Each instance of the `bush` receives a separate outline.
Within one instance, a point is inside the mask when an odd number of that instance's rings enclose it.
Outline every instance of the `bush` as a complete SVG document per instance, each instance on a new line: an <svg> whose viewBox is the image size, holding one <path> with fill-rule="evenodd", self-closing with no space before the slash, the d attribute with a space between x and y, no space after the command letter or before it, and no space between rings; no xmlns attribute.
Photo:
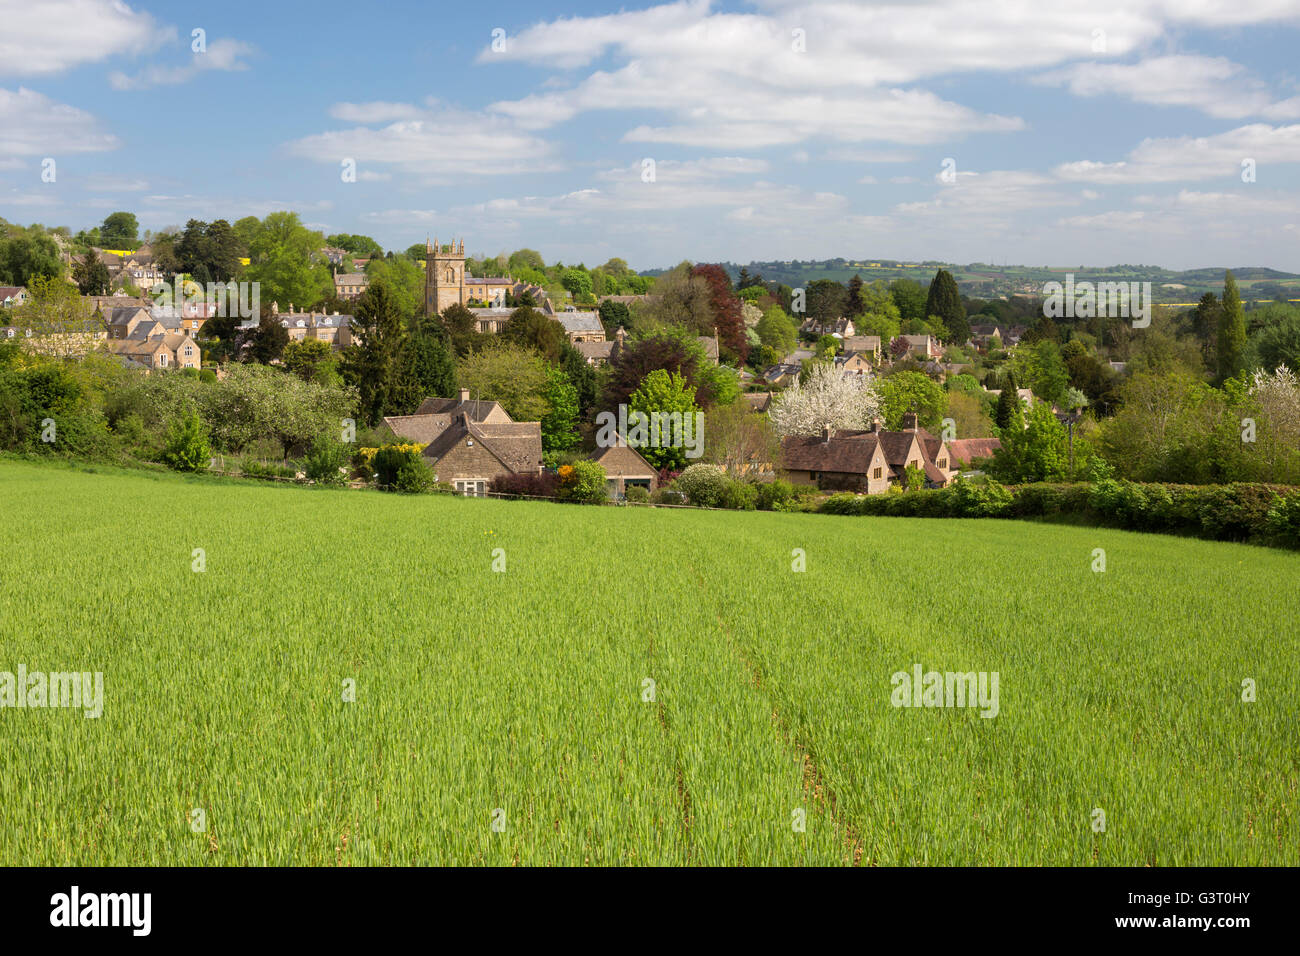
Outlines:
<svg viewBox="0 0 1300 956"><path fill-rule="evenodd" d="M267 480L272 480L278 478L293 478L296 474L294 470L286 466L274 463L267 463L254 459L247 459L240 463L240 470L244 477Z"/></svg>
<svg viewBox="0 0 1300 956"><path fill-rule="evenodd" d="M490 482L490 492L511 499L518 499L528 497L556 497L558 486L558 477L554 472L544 471L540 473L509 474L496 477Z"/></svg>
<svg viewBox="0 0 1300 956"><path fill-rule="evenodd" d="M218 379L215 371L211 369L202 369L199 373L199 380L203 383L215 383Z"/></svg>
<svg viewBox="0 0 1300 956"><path fill-rule="evenodd" d="M349 455L346 446L323 435L314 442L309 453L303 461L303 469L308 479L319 484L334 485L342 485L346 480L342 470L348 463Z"/></svg>
<svg viewBox="0 0 1300 956"><path fill-rule="evenodd" d="M674 483L674 487L684 495L690 504L699 507L720 507L730 480L723 469L716 465L697 463L686 468Z"/></svg>
<svg viewBox="0 0 1300 956"><path fill-rule="evenodd" d="M1294 546L1300 546L1300 492L1284 496L1278 495L1268 514L1268 530L1284 543Z"/></svg>
<svg viewBox="0 0 1300 956"><path fill-rule="evenodd" d="M374 450L369 459L369 467L373 469L377 486L381 489L406 493L421 493L430 490L435 480L433 472L421 455L420 446L411 444L387 444ZM363 453L370 450L362 449Z"/></svg>
<svg viewBox="0 0 1300 956"><path fill-rule="evenodd" d="M628 502L633 503L647 503L650 499L650 493L648 489L642 486L635 485L625 487L625 497Z"/></svg>
<svg viewBox="0 0 1300 956"><path fill-rule="evenodd" d="M173 426L168 442L163 451L162 460L170 467L179 471L198 472L208 468L212 453L208 440L206 428L196 412L191 411L182 421Z"/></svg>
<svg viewBox="0 0 1300 956"><path fill-rule="evenodd" d="M674 505L681 505L685 504L685 496L678 490L674 487L668 486L662 486L651 494L649 500L651 504Z"/></svg>
<svg viewBox="0 0 1300 956"><path fill-rule="evenodd" d="M567 501L596 504L608 502L609 496L606 483L607 478L605 470L599 463L585 460L560 467L557 474L558 480L557 497Z"/></svg>
<svg viewBox="0 0 1300 956"><path fill-rule="evenodd" d="M435 483L435 476L429 465L418 454L404 461L398 469L390 486L390 490L406 494L417 494L430 492Z"/></svg>
<svg viewBox="0 0 1300 956"><path fill-rule="evenodd" d="M726 481L719 502L720 507L736 510L756 510L758 491L756 486L752 483L734 479L729 477Z"/></svg>

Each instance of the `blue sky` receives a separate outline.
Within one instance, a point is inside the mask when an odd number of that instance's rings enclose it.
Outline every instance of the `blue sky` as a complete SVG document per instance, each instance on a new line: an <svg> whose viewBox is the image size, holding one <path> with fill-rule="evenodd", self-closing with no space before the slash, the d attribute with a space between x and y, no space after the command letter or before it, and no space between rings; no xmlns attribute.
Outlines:
<svg viewBox="0 0 1300 956"><path fill-rule="evenodd" d="M115 209L133 210L148 229L294 208L315 229L372 234L385 247L404 248L428 235L465 237L468 250L491 254L528 245L552 260L596 264L617 255L639 268L722 259L903 258L1069 265L1145 262L1176 267L1263 265L1300 272L1300 88L1293 53L1300 30L1300 0L1014 0L931 0L891 4L772 0L750 2L439 4L114 3L108 0L0 2L0 217L82 229ZM342 181L345 160L356 162L356 182ZM192 52L194 29L204 30L205 49ZM46 159L54 159L55 180L41 181ZM1254 161L1254 182L1242 181L1244 161Z"/></svg>

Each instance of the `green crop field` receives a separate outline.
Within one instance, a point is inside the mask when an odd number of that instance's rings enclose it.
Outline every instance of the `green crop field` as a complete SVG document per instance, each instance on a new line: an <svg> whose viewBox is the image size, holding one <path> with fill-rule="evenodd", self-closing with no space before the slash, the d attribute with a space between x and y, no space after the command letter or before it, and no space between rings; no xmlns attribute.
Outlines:
<svg viewBox="0 0 1300 956"><path fill-rule="evenodd" d="M0 540L0 672L102 672L102 715L66 707L0 708L0 864L837 864L1294 865L1300 861L1300 554L1236 545L1048 524L609 508L333 491L0 461L6 532ZM996 717L968 707L894 707L892 674L924 670L999 674Z"/></svg>

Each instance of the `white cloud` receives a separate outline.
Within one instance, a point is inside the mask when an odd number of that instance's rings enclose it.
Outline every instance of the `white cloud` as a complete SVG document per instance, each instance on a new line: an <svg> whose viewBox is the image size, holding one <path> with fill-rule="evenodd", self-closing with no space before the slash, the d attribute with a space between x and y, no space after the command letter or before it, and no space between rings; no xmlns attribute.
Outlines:
<svg viewBox="0 0 1300 956"><path fill-rule="evenodd" d="M42 0L38 3L6 3L0 17L0 75L49 75L82 65L127 55L136 55L153 49L176 36L174 28L161 28L148 13L137 12L121 0Z"/></svg>
<svg viewBox="0 0 1300 956"><path fill-rule="evenodd" d="M370 117L372 122L383 122L400 112L407 117L379 128L361 126L309 135L286 145L292 154L335 166L348 158L362 164L386 165L430 183L451 183L467 177L548 172L560 168L553 145L523 130L507 118L467 112L435 104L420 107L404 104L340 104L336 104L330 112L347 117Z"/></svg>
<svg viewBox="0 0 1300 956"><path fill-rule="evenodd" d="M1266 84L1254 77L1242 66L1226 58L1194 55L1170 55L1149 58L1133 64L1101 63L1096 62L1082 63L1034 78L1036 83L1065 86L1077 96L1119 95L1147 105L1191 107L1215 118L1240 119L1257 116L1273 119L1294 119L1300 117L1300 96L1278 101L1270 92Z"/></svg>
<svg viewBox="0 0 1300 956"><path fill-rule="evenodd" d="M0 88L0 154L15 156L57 157L72 153L103 151L118 148L119 142L115 136L104 131L93 116L77 108L56 102L37 92L20 87L16 92Z"/></svg>
<svg viewBox="0 0 1300 956"><path fill-rule="evenodd" d="M184 83L206 71L227 72L248 70L248 65L240 58L254 53L254 48L249 44L229 38L219 38L208 43L205 52L192 52L188 63L181 66L169 67L156 65L148 67L133 76L120 71L109 73L110 86L119 91L146 89L151 87Z"/></svg>
<svg viewBox="0 0 1300 956"><path fill-rule="evenodd" d="M1062 164L1054 171L1059 178L1075 181L1108 184L1192 181L1229 176L1240 178L1243 160L1254 160L1259 173L1268 164L1300 163L1300 125L1274 127L1266 124L1253 124L1207 137L1154 138L1145 140L1122 161L1110 162L1083 160Z"/></svg>

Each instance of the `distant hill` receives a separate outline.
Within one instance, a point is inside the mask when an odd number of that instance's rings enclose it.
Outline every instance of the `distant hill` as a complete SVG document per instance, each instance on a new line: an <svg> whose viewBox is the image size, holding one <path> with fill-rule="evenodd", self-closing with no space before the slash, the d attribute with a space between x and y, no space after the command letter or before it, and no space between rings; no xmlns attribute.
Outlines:
<svg viewBox="0 0 1300 956"><path fill-rule="evenodd" d="M935 261L912 262L884 259L834 259L822 260L760 261L743 264L750 274L793 287L805 286L818 278L846 282L857 274L866 282L907 278L926 286L940 267L952 272L963 295L976 298L1008 297L1019 294L1041 295L1047 281L1063 281L1066 273L1073 273L1076 281L1151 281L1153 298L1161 304L1191 304L1207 292L1221 294L1225 267L1175 271L1156 266L1124 264L1106 267L1041 267L979 263L960 264ZM1232 267L1243 298L1248 301L1300 300L1300 275L1262 267ZM742 264L727 262L721 264L736 281ZM660 275L668 269L645 270L642 275Z"/></svg>

